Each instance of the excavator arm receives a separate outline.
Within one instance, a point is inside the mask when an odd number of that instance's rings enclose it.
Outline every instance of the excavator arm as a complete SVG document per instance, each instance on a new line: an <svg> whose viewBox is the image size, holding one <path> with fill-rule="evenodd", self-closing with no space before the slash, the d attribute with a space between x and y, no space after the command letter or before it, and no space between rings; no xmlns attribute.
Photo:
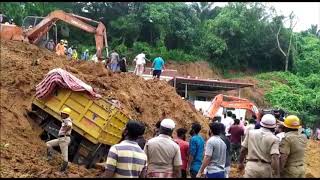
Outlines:
<svg viewBox="0 0 320 180"><path fill-rule="evenodd" d="M246 99L239 98L231 96L226 96L222 94L219 94L214 98L208 111L208 116L212 118L215 116L218 111L220 107L228 108L243 109L249 110L251 112L256 115L257 119L258 119L262 118L259 116L261 116L258 109L255 104Z"/></svg>
<svg viewBox="0 0 320 180"><path fill-rule="evenodd" d="M102 58L102 53L104 45L105 43L105 45L108 57L108 49L106 32L106 28L103 23L92 20L88 18L82 17L71 13L67 13L63 11L59 10L57 10L52 12L33 28L25 33L28 38L30 43L36 43L40 40L42 36L48 32L54 24L55 23L59 20L61 20L69 24L79 28L87 32L92 33L95 35L96 47L96 54L99 60L103 59ZM93 22L98 24L98 26L94 27L87 23L85 22Z"/></svg>

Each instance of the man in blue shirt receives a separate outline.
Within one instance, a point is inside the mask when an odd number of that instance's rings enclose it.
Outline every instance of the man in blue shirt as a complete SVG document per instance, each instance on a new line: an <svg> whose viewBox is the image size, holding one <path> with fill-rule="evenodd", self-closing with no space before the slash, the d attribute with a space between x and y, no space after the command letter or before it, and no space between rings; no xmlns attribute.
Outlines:
<svg viewBox="0 0 320 180"><path fill-rule="evenodd" d="M202 162L203 154L204 150L205 142L203 138L199 133L201 129L201 125L198 123L193 123L191 128L190 135L193 137L190 139L189 146L189 152L188 169L192 178L196 178L196 176L201 166Z"/></svg>
<svg viewBox="0 0 320 180"><path fill-rule="evenodd" d="M156 57L153 62L152 66L153 70L153 77L157 77L159 79L163 69L164 69L164 60L160 57Z"/></svg>

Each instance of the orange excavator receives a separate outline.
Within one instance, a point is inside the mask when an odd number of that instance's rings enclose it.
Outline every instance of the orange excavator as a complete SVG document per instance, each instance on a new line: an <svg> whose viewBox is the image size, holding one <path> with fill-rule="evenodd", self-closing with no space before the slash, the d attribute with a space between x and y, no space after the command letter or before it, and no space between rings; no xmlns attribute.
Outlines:
<svg viewBox="0 0 320 180"><path fill-rule="evenodd" d="M34 27L24 30L20 27L15 25L1 23L0 30L0 39L13 40L28 42L33 44L37 44L41 39L44 35L48 33L53 25L59 20L63 21L69 24L79 28L87 32L95 34L96 50L96 54L99 60L102 60L102 52L105 46L107 54L108 57L108 47L107 40L106 29L105 25L101 22L96 21L88 18L76 15L71 13L67 13L61 10L56 10L52 12ZM88 22L97 23L97 28L87 23Z"/></svg>
<svg viewBox="0 0 320 180"><path fill-rule="evenodd" d="M219 94L213 99L208 111L208 116L211 118L215 117L215 116L218 111L220 107L226 108L243 109L249 110L251 112L257 117L257 120L260 120L261 116L261 115L256 105L248 100L246 99L236 97L232 96L228 96L221 94Z"/></svg>

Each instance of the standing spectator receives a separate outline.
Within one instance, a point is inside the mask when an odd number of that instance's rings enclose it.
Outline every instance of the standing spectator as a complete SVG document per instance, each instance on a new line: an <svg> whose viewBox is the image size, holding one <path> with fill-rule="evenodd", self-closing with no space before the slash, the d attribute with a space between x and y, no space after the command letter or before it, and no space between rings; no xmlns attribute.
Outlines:
<svg viewBox="0 0 320 180"><path fill-rule="evenodd" d="M64 39L63 41L61 38L60 43L57 44L56 49L56 53L59 57L60 56L64 55Z"/></svg>
<svg viewBox="0 0 320 180"><path fill-rule="evenodd" d="M138 137L144 134L145 129L144 125L137 121L130 120L127 124L124 134L126 138L118 144L112 146L109 151L105 167L105 173L107 178L144 178L145 176L147 157L143 150L139 146L136 141Z"/></svg>
<svg viewBox="0 0 320 180"><path fill-rule="evenodd" d="M304 165L305 153L307 145L307 139L305 135L303 134L298 133L298 130L301 124L300 120L297 116L293 115L290 115L285 118L283 125L284 125L284 129L285 135L280 144L279 149L281 155L280 158L280 165L281 169L280 172L281 178L304 178L305 176L305 169Z"/></svg>
<svg viewBox="0 0 320 180"><path fill-rule="evenodd" d="M210 130L212 135L209 139L206 144L205 151L205 155L200 169L196 177L200 178L205 168L207 167L207 171L206 176L208 178L225 178L225 173L226 153L226 149L227 149L226 145L219 135L221 134L221 128L220 123L210 123Z"/></svg>
<svg viewBox="0 0 320 180"><path fill-rule="evenodd" d="M95 53L91 58L91 60L97 63L98 61L98 59Z"/></svg>
<svg viewBox="0 0 320 180"><path fill-rule="evenodd" d="M245 133L244 131L245 135L246 136L249 131L253 129L255 129L255 124L256 122L253 118L249 120L249 124L248 125L245 129Z"/></svg>
<svg viewBox="0 0 320 180"><path fill-rule="evenodd" d="M78 60L78 54L76 48L77 47L73 47L72 54L72 59L77 60Z"/></svg>
<svg viewBox="0 0 320 180"><path fill-rule="evenodd" d="M136 67L135 68L134 73L139 76L143 74L144 70L144 67L146 63L146 56L144 52L143 52L139 54L135 57L134 62L136 63Z"/></svg>
<svg viewBox="0 0 320 180"><path fill-rule="evenodd" d="M244 167L244 161L247 155L247 162L245 167L245 171L244 178L264 178L279 177L280 174L279 169L279 141L277 137L273 133L275 129L276 125L276 120L274 116L270 114L265 114L260 121L261 125L261 129L250 130L242 143L242 147L239 162L239 170L241 171Z"/></svg>
<svg viewBox="0 0 320 180"><path fill-rule="evenodd" d="M252 115L252 119L254 119L256 123L255 126L254 130L255 129L260 129L260 123L261 122L257 121L257 119L256 115Z"/></svg>
<svg viewBox="0 0 320 180"><path fill-rule="evenodd" d="M155 128L153 136L154 137L158 136L160 133L159 134L160 126L161 121L159 121L155 124Z"/></svg>
<svg viewBox="0 0 320 180"><path fill-rule="evenodd" d="M67 59L70 60L71 60L73 52L73 48L74 47L70 46L67 51Z"/></svg>
<svg viewBox="0 0 320 180"><path fill-rule="evenodd" d="M319 140L320 140L320 128L317 128L316 131L316 139Z"/></svg>
<svg viewBox="0 0 320 180"><path fill-rule="evenodd" d="M87 61L88 59L89 61L89 51L87 48L82 54L81 56L81 60Z"/></svg>
<svg viewBox="0 0 320 180"><path fill-rule="evenodd" d="M231 145L230 141L225 135L225 126L221 123L220 122L220 126L221 130L220 133L220 137L224 142L225 143L227 148L226 151L226 155L225 172L225 178L229 178L230 169L231 163L232 154L231 153Z"/></svg>
<svg viewBox="0 0 320 180"><path fill-rule="evenodd" d="M119 63L120 71L123 72L127 72L127 62L126 57L122 57Z"/></svg>
<svg viewBox="0 0 320 180"><path fill-rule="evenodd" d="M222 120L221 123L223 123L226 128L226 135L229 139L230 137L229 128L233 125L234 121L232 117L232 112L230 111L227 112L227 117Z"/></svg>
<svg viewBox="0 0 320 180"><path fill-rule="evenodd" d="M188 163L189 149L189 144L186 140L186 137L187 129L183 128L179 128L177 131L177 134L178 138L174 141L179 145L180 149L182 162L183 164L181 170L182 178L187 178L187 174L186 171Z"/></svg>
<svg viewBox="0 0 320 180"><path fill-rule="evenodd" d="M201 166L202 162L204 148L205 142L203 138L199 133L201 129L201 125L198 123L193 123L191 128L190 135L193 137L190 139L189 146L189 151L188 170L192 178L195 178Z"/></svg>
<svg viewBox="0 0 320 180"><path fill-rule="evenodd" d="M231 145L232 159L233 161L237 161L240 153L241 143L241 139L244 135L244 129L239 125L240 121L239 119L235 119L234 124L230 127L229 132L231 134L230 139Z"/></svg>
<svg viewBox="0 0 320 180"><path fill-rule="evenodd" d="M118 53L116 52L114 51L116 50L112 50L111 54L110 55L110 65L112 72L117 72L119 69L119 64L120 58Z"/></svg>
<svg viewBox="0 0 320 180"><path fill-rule="evenodd" d="M164 65L165 63L162 57L159 56L155 58L152 65L153 71L153 78L158 77L156 78L160 79L160 76L162 72L163 69L164 71L165 67Z"/></svg>
<svg viewBox="0 0 320 180"><path fill-rule="evenodd" d="M53 39L49 39L51 40L47 43L46 48L51 51L54 51L55 47L55 43L54 43Z"/></svg>
<svg viewBox="0 0 320 180"><path fill-rule="evenodd" d="M165 119L161 121L160 128L160 135L151 139L147 141L144 150L147 156L148 161L147 176L149 178L181 178L181 169L182 163L180 149L177 143L175 143L171 137L174 129L175 125L174 121L170 119Z"/></svg>
<svg viewBox="0 0 320 180"><path fill-rule="evenodd" d="M305 134L308 139L311 137L311 128L309 127L308 126L305 130Z"/></svg>

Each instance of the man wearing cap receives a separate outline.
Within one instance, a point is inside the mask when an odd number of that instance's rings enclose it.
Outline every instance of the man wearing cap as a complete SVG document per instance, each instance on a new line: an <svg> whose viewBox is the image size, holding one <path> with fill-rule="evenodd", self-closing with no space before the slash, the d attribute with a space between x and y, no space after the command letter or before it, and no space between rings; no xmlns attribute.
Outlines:
<svg viewBox="0 0 320 180"><path fill-rule="evenodd" d="M298 133L298 129L300 128L300 121L298 117L293 115L289 115L291 116L286 117L283 124L284 128L283 129L285 133L285 134L281 141L280 146L280 176L284 178L304 178L305 176L304 160L305 152L307 144L307 138L304 134Z"/></svg>
<svg viewBox="0 0 320 180"><path fill-rule="evenodd" d="M240 152L239 168L241 171L244 167L244 161L247 154L247 162L245 167L245 171L244 178L264 178L279 177L279 141L277 137L273 133L275 129L276 125L276 120L274 116L270 114L265 114L262 118L260 122L261 128L249 131L244 140L242 144L241 154Z"/></svg>
<svg viewBox="0 0 320 180"><path fill-rule="evenodd" d="M57 44L56 49L56 54L59 56L64 55L64 40L60 40L60 43Z"/></svg>
<svg viewBox="0 0 320 180"><path fill-rule="evenodd" d="M145 173L147 158L144 151L140 147L137 142L138 137L144 134L145 128L144 124L138 121L130 120L127 124L123 134L124 138L120 143L112 146L109 150L107 160L105 164L105 174L107 178L140 178L138 177L145 178Z"/></svg>
<svg viewBox="0 0 320 180"><path fill-rule="evenodd" d="M175 125L174 121L170 119L163 119L160 124L160 133L158 136L151 139L146 143L144 150L147 156L148 161L147 174L147 178L181 178L181 170L182 162L181 158L180 149L177 143L175 143L171 137L174 129Z"/></svg>
<svg viewBox="0 0 320 180"><path fill-rule="evenodd" d="M61 111L62 125L58 134L58 138L50 141L46 142L47 148L47 152L48 160L50 160L52 159L53 147L58 146L59 144L63 158L63 162L61 167L61 171L65 171L67 169L68 163L68 146L70 143L70 137L72 129L72 121L70 117L71 109L69 108L65 108Z"/></svg>

